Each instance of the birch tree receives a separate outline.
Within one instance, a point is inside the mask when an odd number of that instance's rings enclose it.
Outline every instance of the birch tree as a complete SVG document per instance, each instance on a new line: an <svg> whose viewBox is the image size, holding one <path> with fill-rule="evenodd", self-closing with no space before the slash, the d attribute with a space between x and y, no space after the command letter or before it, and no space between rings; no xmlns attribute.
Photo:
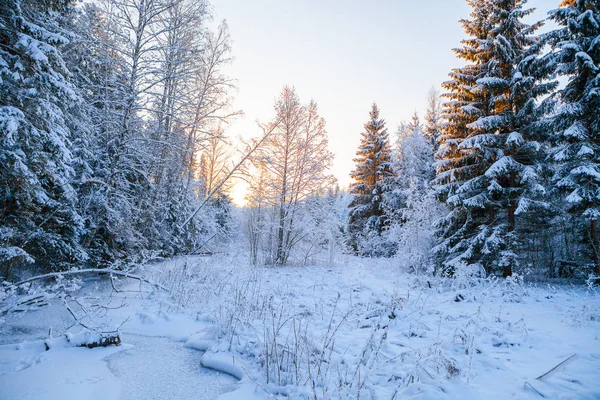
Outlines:
<svg viewBox="0 0 600 400"><path fill-rule="evenodd" d="M261 201L264 206L273 212L273 233L274 253L270 262L279 265L287 264L292 250L307 234L307 226L298 224L301 204L311 196L325 193L325 189L332 184L333 178L328 172L332 162L333 155L328 149L328 143L325 127L325 120L319 115L316 103L312 101L306 106L302 105L294 89L290 87L284 87L274 107L276 117L268 126L270 133L261 147L252 158L252 164L263 170L264 192Z"/></svg>

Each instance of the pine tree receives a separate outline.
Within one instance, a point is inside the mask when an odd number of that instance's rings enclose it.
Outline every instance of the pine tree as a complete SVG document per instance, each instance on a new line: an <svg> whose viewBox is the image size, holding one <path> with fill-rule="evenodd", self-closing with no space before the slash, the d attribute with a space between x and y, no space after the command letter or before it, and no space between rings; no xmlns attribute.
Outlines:
<svg viewBox="0 0 600 400"><path fill-rule="evenodd" d="M407 206L408 194L411 187L422 194L429 189L429 184L436 174L433 168L433 154L431 142L426 137L417 113L415 112L410 122L401 122L398 127L393 154L394 161L393 166L395 175L389 190L384 196L383 206L387 217L397 223L403 224L405 220L402 216L404 210Z"/></svg>
<svg viewBox="0 0 600 400"><path fill-rule="evenodd" d="M412 134L416 131L422 133L423 129L418 113L414 111L410 121L401 121L398 126L397 130L395 134L396 136L394 146L396 151L399 151L402 146L403 141Z"/></svg>
<svg viewBox="0 0 600 400"><path fill-rule="evenodd" d="M397 172L397 185L407 190L410 185L414 185L423 190L429 186L430 181L434 178L435 172L433 168L433 157L432 144L427 138L422 130L417 128L407 137L402 141L399 156Z"/></svg>
<svg viewBox="0 0 600 400"><path fill-rule="evenodd" d="M549 206L538 198L545 192L540 180L541 147L533 124L548 107L546 103L537 104L536 99L549 93L555 86L553 82L541 84L536 76L535 57L540 48L534 33L542 24L527 25L521 21L534 10L522 8L526 1L516 0L492 0L487 1L471 1L473 20L462 22L466 32L474 38L463 42L464 47L456 51L459 57L467 61L467 66L451 73L453 80L443 85L450 93L445 96L451 100L444 105L446 122L441 139L442 145L438 153L438 174L436 180L441 195L451 209L450 213L439 222L442 243L433 250L440 256L443 270L450 273L463 266L483 267L486 273L501 273L508 277L518 262L515 214L530 214Z"/></svg>
<svg viewBox="0 0 600 400"><path fill-rule="evenodd" d="M383 206L384 193L390 189L390 184L394 176L392 157L387 130L385 126L385 121L379 117L379 109L374 102L370 114L370 119L364 126L364 130L355 160L356 166L350 175L354 182L350 186L350 193L353 197L349 205L348 228L348 244L355 252L359 252L361 236L380 235L388 225ZM369 254L369 249L365 249L362 254Z"/></svg>
<svg viewBox="0 0 600 400"><path fill-rule="evenodd" d="M59 23L62 14L71 12L70 1L39 2L32 0L6 0L0 4L0 102L0 261L6 276L14 269L33 262L39 267L62 269L84 259L86 256L78 242L83 230L82 221L76 210L76 192L73 186L74 172L72 165L71 143L73 135L69 125L69 109L79 101L79 94L72 84L59 49L68 43L71 33L62 29Z"/></svg>
<svg viewBox="0 0 600 400"><path fill-rule="evenodd" d="M441 104L439 91L434 88L432 88L428 94L426 115L425 116L425 123L423 127L423 131L425 138L429 141L434 153L439 149L438 139L441 134L441 126L442 122L441 117Z"/></svg>
<svg viewBox="0 0 600 400"><path fill-rule="evenodd" d="M102 266L115 261L118 255L119 241L128 236L124 231L132 226L122 206L127 201L127 194L121 193L118 201L108 201L108 194L117 190L108 186L112 153L108 151L116 133L122 128L121 120L124 107L124 92L127 85L127 69L124 58L119 55L117 39L109 31L116 29L114 20L99 5L87 3L69 22L76 36L65 48L65 61L73 77L73 81L82 93L86 119L84 128L74 143L74 155L79 162L77 166L79 209L86 227L86 233L83 239L83 244L90 256L90 264L95 267Z"/></svg>
<svg viewBox="0 0 600 400"><path fill-rule="evenodd" d="M559 164L555 177L556 187L564 194L568 210L586 223L587 227L583 228L582 242L587 244L597 272L600 273L600 247L597 222L600 217L600 36L600 7L597 0L564 0L559 9L551 11L550 18L559 25L558 29L546 34L544 38L546 43L552 46L553 51L546 57L555 74L568 77L567 86L557 92L561 105L557 113L547 126L553 128L556 135L557 147L552 159Z"/></svg>

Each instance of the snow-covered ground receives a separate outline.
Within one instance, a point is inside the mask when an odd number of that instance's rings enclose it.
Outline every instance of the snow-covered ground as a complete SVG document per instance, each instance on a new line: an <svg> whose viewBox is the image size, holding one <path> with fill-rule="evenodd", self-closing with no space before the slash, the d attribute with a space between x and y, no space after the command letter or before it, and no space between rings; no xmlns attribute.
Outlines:
<svg viewBox="0 0 600 400"><path fill-rule="evenodd" d="M232 377L216 371L201 367L200 360L202 354L195 350L185 347L181 344L165 338L132 335L124 334L123 342L134 345L131 349L108 357L107 359L110 370L119 380L121 384L121 398L145 400L170 398L183 400L202 399L215 399L222 393L229 390L231 385L236 380Z"/></svg>
<svg viewBox="0 0 600 400"><path fill-rule="evenodd" d="M122 346L90 349L69 346L56 337L74 321L59 298L49 300L50 306L34 311L4 315L0 332L0 383L0 399L134 398L208 398L233 399L285 397L293 398L436 399L537 399L541 398L600 399L600 296L598 289L564 284L523 284L515 280L444 280L400 273L391 260L370 260L344 256L328 266L294 266L279 268L254 268L247 265L247 257L241 253L208 257L188 257L151 265L138 272L170 289L168 293L130 279L116 282L117 294L108 282L78 282L82 289L71 292L71 300L102 305L96 316L108 326L121 326ZM52 325L55 344L46 352L43 341ZM205 367L222 370L235 378L209 371Z"/></svg>

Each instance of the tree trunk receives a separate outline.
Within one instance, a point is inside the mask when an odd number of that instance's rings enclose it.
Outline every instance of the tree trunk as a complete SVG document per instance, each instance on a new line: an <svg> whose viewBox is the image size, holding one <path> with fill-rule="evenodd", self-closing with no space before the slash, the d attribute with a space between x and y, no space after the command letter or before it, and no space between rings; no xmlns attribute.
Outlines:
<svg viewBox="0 0 600 400"><path fill-rule="evenodd" d="M590 223L590 233L594 255L594 260L595 266L594 270L595 274L600 275L600 254L599 241L597 225L597 219L592 219Z"/></svg>
<svg viewBox="0 0 600 400"><path fill-rule="evenodd" d="M515 219L516 203L514 199L509 199L509 204L507 212L508 232L510 233L515 230ZM513 275L512 269L512 265L507 265L503 267L503 277L506 278ZM511 172L509 180L509 187L514 189L515 185L515 172Z"/></svg>
<svg viewBox="0 0 600 400"><path fill-rule="evenodd" d="M277 246L276 261L275 259L276 264L283 265L284 263L284 246L285 216L285 212L283 204L280 208L279 223L277 239Z"/></svg>

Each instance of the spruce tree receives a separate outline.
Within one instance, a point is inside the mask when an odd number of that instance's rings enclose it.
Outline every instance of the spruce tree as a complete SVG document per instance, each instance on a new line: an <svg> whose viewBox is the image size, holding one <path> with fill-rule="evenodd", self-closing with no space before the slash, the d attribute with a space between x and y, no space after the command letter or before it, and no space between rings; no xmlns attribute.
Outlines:
<svg viewBox="0 0 600 400"><path fill-rule="evenodd" d="M66 47L65 60L75 83L81 90L84 104L87 109L87 122L85 131L74 144L77 150L76 155L83 167L75 168L79 180L78 193L81 214L86 227L86 233L83 239L83 244L90 255L90 265L96 267L110 264L127 253L128 243L133 242L130 232L133 230L131 198L141 197L133 194L127 180L112 178L113 165L117 155L115 148L115 138L122 129L122 121L128 85L128 69L126 61L118 50L120 42L114 32L118 31L114 17L98 4L84 4L79 13L75 15L70 23L76 36ZM126 174L127 170L122 166L120 173ZM133 177L136 173L130 173L128 177ZM133 150L127 154L136 154Z"/></svg>
<svg viewBox="0 0 600 400"><path fill-rule="evenodd" d="M436 89L432 88L428 95L427 104L427 108L425 116L425 123L423 127L423 132L424 136L429 142L434 152L439 149L438 139L441 134L441 126L442 122L441 117L441 104L439 92Z"/></svg>
<svg viewBox="0 0 600 400"><path fill-rule="evenodd" d="M373 235L380 235L388 224L383 205L384 193L389 190L394 175L391 150L387 131L384 120L380 119L378 106L374 102L370 114L370 119L364 126L364 130L355 160L356 166L350 175L354 182L349 187L352 198L348 219L348 245L358 254L361 237ZM360 253L370 254L369 248Z"/></svg>
<svg viewBox="0 0 600 400"><path fill-rule="evenodd" d="M564 0L559 9L550 12L550 18L559 25L559 28L545 35L543 40L552 47L553 51L546 57L555 74L568 77L568 81L565 87L557 92L561 105L548 126L554 129L557 148L552 155L554 161L558 163L555 179L556 187L562 192L569 211L586 225L582 230L582 242L586 244L592 260L596 266L596 272L600 274L600 247L597 222L600 217L600 31L600 6L597 0Z"/></svg>
<svg viewBox="0 0 600 400"><path fill-rule="evenodd" d="M407 205L409 194L413 192L423 194L429 190L430 182L436 174L433 168L433 154L431 142L424 132L424 127L421 123L416 111L409 122L401 122L396 133L396 142L393 150L394 168L394 177L390 188L385 195L383 205L387 218L392 219L397 224L402 225L405 221L403 215Z"/></svg>
<svg viewBox="0 0 600 400"><path fill-rule="evenodd" d="M60 15L71 11L70 1L39 2L32 0L5 0L0 6L0 68L0 262L7 276L11 269L35 262L38 267L63 269L86 257L78 242L83 231L82 221L76 210L76 192L73 186L74 174L71 147L73 133L69 125L71 107L80 100L78 92L69 80L69 74L58 48L67 44L71 35L59 25Z"/></svg>
<svg viewBox="0 0 600 400"><path fill-rule="evenodd" d="M469 62L466 67L456 70L450 76L454 79L443 85L450 92L445 96L451 100L445 104L445 116L447 120L441 140L442 145L438 153L438 174L436 180L440 194L450 208L450 213L439 222L442 243L434 249L440 258L443 271L450 273L461 267L483 268L487 274L501 272L507 277L518 264L518 241L515 218L516 214L526 215L549 207L538 198L545 192L540 182L540 163L542 146L539 142L535 122L548 107L546 103L537 104L536 99L549 93L555 86L553 82L541 84L536 76L536 55L541 49L534 34L541 24L528 25L522 22L523 18L532 13L534 9L522 9L526 1L513 0L470 1L474 10L470 21L462 21L465 31L473 38L463 42L464 47L456 51L459 57Z"/></svg>
<svg viewBox="0 0 600 400"><path fill-rule="evenodd" d="M480 115L484 115L483 105L486 99L483 93L479 93L474 90L478 78L484 76L484 67L478 60L484 54L483 41L487 38L490 27L488 19L489 10L484 1L468 0L469 4L472 8L471 19L465 19L460 21L466 34L471 37L462 41L463 47L454 50L458 57L468 61L464 67L454 69L449 75L451 79L441 85L447 92L442 95L447 100L443 105L442 116L445 121L439 141L441 146L436 154L436 177L434 181L439 198L449 206L449 213L435 224L442 242L432 250L438 259L442 273L453 274L456 268L474 261L469 253L468 238L472 236L478 225L483 223L485 216L484 210L469 208L460 203L450 202L464 183L482 174L482 169L477 165L478 157L474 150L461 147L462 142L470 135L467 125L477 120ZM454 260L455 253L459 258Z"/></svg>

